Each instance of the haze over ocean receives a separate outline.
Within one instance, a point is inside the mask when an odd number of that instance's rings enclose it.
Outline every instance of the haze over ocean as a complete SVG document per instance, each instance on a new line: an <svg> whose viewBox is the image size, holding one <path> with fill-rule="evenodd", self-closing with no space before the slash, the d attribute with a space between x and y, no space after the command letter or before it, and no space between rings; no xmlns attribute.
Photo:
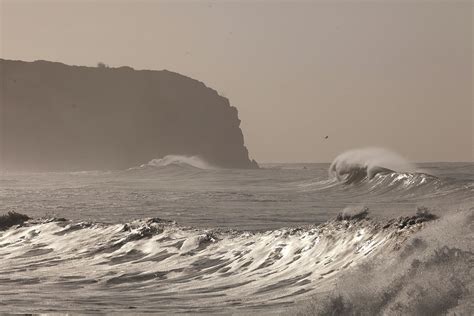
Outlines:
<svg viewBox="0 0 474 316"><path fill-rule="evenodd" d="M202 81L229 99L232 105L238 108L246 144L253 158L260 162L331 162L334 157L348 149L372 146L388 147L416 162L469 161L474 160L472 88L472 1L271 1L108 1L2 0L0 9L1 21L0 58L29 61L48 60L74 65L96 66L99 61L112 67L129 66L137 69L170 70Z"/></svg>

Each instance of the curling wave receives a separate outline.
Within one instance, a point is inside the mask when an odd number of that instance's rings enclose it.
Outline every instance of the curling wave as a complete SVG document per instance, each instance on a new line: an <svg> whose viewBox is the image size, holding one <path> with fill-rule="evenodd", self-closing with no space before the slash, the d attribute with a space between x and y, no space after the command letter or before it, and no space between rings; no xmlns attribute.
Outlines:
<svg viewBox="0 0 474 316"><path fill-rule="evenodd" d="M416 170L414 166L405 159L399 155L386 149L380 148L366 148L362 149L356 149L345 152L336 157L330 166L329 171L330 176L336 178L340 181L348 184L357 183L374 178L378 174L388 174L398 172L415 172Z"/></svg>
<svg viewBox="0 0 474 316"><path fill-rule="evenodd" d="M369 185L369 191L380 190L384 190L401 189L405 190L418 188L424 186L428 186L434 189L440 187L442 183L437 177L418 171L415 166L399 155L386 149L378 148L367 148L347 151L335 158L330 166L329 171L330 178L336 179L345 184L360 184L365 183Z"/></svg>

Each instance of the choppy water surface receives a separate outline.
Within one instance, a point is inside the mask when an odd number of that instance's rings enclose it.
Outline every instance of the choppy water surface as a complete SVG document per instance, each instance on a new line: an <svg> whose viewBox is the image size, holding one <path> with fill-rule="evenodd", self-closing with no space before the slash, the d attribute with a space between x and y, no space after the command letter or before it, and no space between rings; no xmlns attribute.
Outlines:
<svg viewBox="0 0 474 316"><path fill-rule="evenodd" d="M227 170L198 167L181 162L164 164L155 161L139 167L121 171L61 173L4 173L0 181L0 214L15 210L37 219L20 227L13 227L0 233L0 311L31 312L69 311L88 312L141 312L262 313L284 312L317 293L330 291L343 273L348 273L364 262L399 251L410 237L438 224L414 217L395 221L389 219L415 215L416 208L422 205L433 208L441 216L455 205L463 205L462 224L471 221L474 202L474 163L446 163L417 165L417 170L409 172L359 165L352 168L339 164L270 164L259 170ZM357 208L368 206L373 220L332 220L344 208ZM66 221L38 219L63 217Z"/></svg>
<svg viewBox="0 0 474 316"><path fill-rule="evenodd" d="M63 217L73 220L85 220L112 223L123 223L137 218L157 217L174 220L180 224L201 227L217 227L244 230L263 230L307 224L321 223L333 217L345 206L362 204L370 207L374 215L389 217L412 214L418 205L430 205L434 198L439 198L436 203L450 202L449 198L463 199L471 196L474 180L474 164L454 164L422 165L423 170L441 178L432 177L422 174L397 173L377 176L370 181L352 185L342 185L335 179L328 179L329 164L282 165L281 164L264 165L262 170L225 170L201 169L186 165L170 165L163 167L150 167L125 171L27 174L4 174L0 183L0 213L13 210L37 217L46 215Z"/></svg>

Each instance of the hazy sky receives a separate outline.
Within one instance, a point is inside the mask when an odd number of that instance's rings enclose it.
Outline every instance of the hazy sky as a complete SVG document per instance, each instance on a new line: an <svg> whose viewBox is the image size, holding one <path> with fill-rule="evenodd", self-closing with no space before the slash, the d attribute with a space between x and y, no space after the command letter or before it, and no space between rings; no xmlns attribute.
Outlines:
<svg viewBox="0 0 474 316"><path fill-rule="evenodd" d="M137 69L167 69L198 79L230 99L231 104L238 108L246 143L252 157L261 162L330 161L339 153L348 149L367 146L381 146L390 148L414 161L470 161L474 155L473 128L472 75L473 71L472 28L473 3L469 1L325 1L154 1L70 0L66 1L16 0L1 0L0 52L2 58L32 61L40 59L64 62L68 64L95 66L99 60L113 66L128 65Z"/></svg>

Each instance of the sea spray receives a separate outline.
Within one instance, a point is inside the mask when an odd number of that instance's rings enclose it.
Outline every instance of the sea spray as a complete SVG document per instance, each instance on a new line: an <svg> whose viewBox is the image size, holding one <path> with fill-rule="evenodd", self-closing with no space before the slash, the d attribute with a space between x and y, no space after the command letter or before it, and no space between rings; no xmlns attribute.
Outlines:
<svg viewBox="0 0 474 316"><path fill-rule="evenodd" d="M372 178L379 173L402 172L416 172L416 167L401 156L387 149L374 147L372 148L366 148L349 150L337 156L333 161L329 169L329 175L347 183L358 182L365 178Z"/></svg>
<svg viewBox="0 0 474 316"><path fill-rule="evenodd" d="M167 155L166 157L154 159L145 164L143 164L138 167L130 168L133 169L154 168L153 167L157 168L175 165L176 166L187 166L202 169L216 169L216 168L203 159L197 156L170 155Z"/></svg>
<svg viewBox="0 0 474 316"><path fill-rule="evenodd" d="M336 286L328 293L314 296L289 312L292 314L303 316L310 315L442 315L450 314L457 315L471 315L474 310L472 304L474 284L472 271L474 260L474 250L472 245L474 208L467 207L460 210L450 210L438 220L426 226L426 228L413 234L394 251L381 252L349 270L342 272ZM434 217L425 208L418 211L419 218L430 218Z"/></svg>

